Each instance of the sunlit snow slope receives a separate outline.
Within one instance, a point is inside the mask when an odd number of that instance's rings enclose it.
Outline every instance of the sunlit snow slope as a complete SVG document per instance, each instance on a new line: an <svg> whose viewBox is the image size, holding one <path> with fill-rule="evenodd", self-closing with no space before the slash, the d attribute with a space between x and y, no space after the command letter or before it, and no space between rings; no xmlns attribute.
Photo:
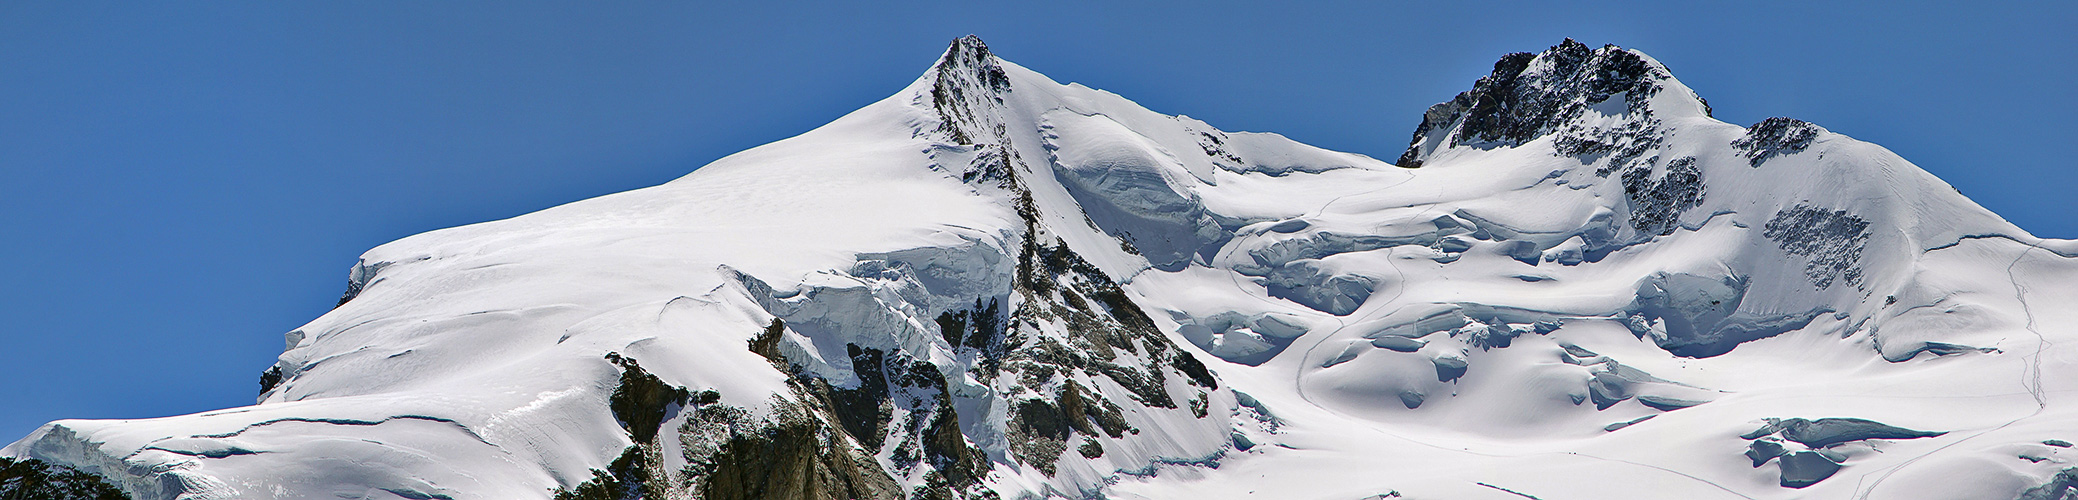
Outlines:
<svg viewBox="0 0 2078 500"><path fill-rule="evenodd" d="M0 451L102 474L138 498L1474 498L2060 498L2078 482L2078 406L2064 400L2078 387L2078 242L2033 238L1888 150L1788 118L1741 127L1711 119L1708 105L1642 52L1565 42L1541 53L1508 54L1471 90L1428 110L1398 164L1304 145L1274 134L1225 132L1190 117L1159 115L1111 93L1056 81L996 58L969 36L904 91L811 132L727 157L673 182L506 219L412 236L366 253L339 308L292 332L256 406L150 420L58 420Z"/></svg>

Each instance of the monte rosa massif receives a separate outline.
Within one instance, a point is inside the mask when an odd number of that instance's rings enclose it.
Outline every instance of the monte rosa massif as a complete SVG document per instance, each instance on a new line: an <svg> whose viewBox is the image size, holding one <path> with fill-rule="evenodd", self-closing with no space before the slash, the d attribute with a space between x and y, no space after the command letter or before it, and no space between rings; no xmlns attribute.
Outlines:
<svg viewBox="0 0 2078 500"><path fill-rule="evenodd" d="M1469 90L1421 115L1405 153L1389 161L1312 147L1275 134L1223 131L1193 118L1158 114L1111 93L1054 80L1003 60L968 36L905 90L812 131L726 157L674 181L505 219L415 235L366 252L337 308L288 334L256 405L152 420L57 420L6 447L0 489L71 486L141 499L1245 499L2069 499L2078 494L2078 328L2078 242L2033 237L1892 152L1793 118L1728 125L1659 62L1635 50L1567 41L1539 53L1507 54Z"/></svg>

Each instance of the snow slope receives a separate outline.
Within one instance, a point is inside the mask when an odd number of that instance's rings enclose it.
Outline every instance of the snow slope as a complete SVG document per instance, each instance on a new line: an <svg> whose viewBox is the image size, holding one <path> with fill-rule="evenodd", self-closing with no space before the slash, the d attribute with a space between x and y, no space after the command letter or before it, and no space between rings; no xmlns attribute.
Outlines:
<svg viewBox="0 0 2078 500"><path fill-rule="evenodd" d="M1567 41L1539 54L1508 54L1471 90L1428 111L1397 164L1151 112L1115 94L1055 81L997 58L969 36L904 91L811 132L727 157L672 182L507 219L416 235L367 252L339 308L290 333L259 405L150 420L58 420L0 451L102 473L139 498L547 498L559 489L662 498L1040 498L2022 498L2069 486L2078 408L2058 397L2076 390L2074 334L2078 243L2032 237L1891 152L1791 118L1743 127L1713 120L1705 103L1645 54Z"/></svg>

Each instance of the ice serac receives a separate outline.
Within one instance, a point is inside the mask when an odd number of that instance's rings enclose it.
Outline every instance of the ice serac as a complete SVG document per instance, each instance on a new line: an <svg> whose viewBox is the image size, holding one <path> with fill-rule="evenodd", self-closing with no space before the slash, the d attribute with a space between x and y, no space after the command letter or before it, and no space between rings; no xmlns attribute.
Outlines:
<svg viewBox="0 0 2078 500"><path fill-rule="evenodd" d="M1292 498L1565 498L2049 498L2069 489L2073 332L2078 243L2031 237L1889 151L1792 118L1725 124L1663 64L1636 50L1566 41L1541 52L1506 55L1469 90L1425 113L1397 164L1149 111L1116 94L1058 82L997 57L979 38L964 37L902 91L810 132L728 156L670 183L394 241L363 254L336 309L287 334L254 406L157 419L54 421L0 453L95 475L137 498L1249 498L1265 491Z"/></svg>

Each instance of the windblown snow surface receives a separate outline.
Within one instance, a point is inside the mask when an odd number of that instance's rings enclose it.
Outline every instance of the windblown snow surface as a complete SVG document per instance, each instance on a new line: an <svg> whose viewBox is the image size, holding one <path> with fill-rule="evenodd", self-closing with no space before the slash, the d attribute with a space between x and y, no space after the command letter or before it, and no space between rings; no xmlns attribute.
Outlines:
<svg viewBox="0 0 2078 500"><path fill-rule="evenodd" d="M1508 54L1471 90L1428 111L1398 163L1307 146L1272 133L1225 132L1190 117L1156 114L1114 94L1054 80L997 58L969 36L906 90L813 131L730 156L666 184L394 241L363 255L340 307L291 332L257 405L161 419L56 421L0 451L99 473L140 499L320 498L511 499L590 491L612 498L1430 498L1434 499L1781 498L1982 499L2061 498L2077 480L2078 405L2068 401L2078 384L2078 242L2032 237L1890 151L1790 118L1743 126L1716 121L1700 98L1642 52L1566 42L1541 53Z"/></svg>

